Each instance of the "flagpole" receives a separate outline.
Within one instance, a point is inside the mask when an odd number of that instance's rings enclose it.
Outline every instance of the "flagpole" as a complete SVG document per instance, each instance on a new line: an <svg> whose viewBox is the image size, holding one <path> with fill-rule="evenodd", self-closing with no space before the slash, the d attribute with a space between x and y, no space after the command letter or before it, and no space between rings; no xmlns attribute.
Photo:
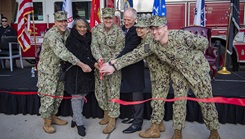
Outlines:
<svg viewBox="0 0 245 139"><path fill-rule="evenodd" d="M227 51L229 43L229 41L233 41L234 40L229 40L230 32L230 28L231 20L233 12L233 3L231 3L230 9L230 13L229 18L227 31L226 40L226 50L225 48L226 52L225 50L224 64L221 70L218 71L219 74L231 74L231 72L226 69L226 65Z"/></svg>
<svg viewBox="0 0 245 139"><path fill-rule="evenodd" d="M160 0L160 10L159 8L160 12L158 13L162 13L162 0Z"/></svg>
<svg viewBox="0 0 245 139"><path fill-rule="evenodd" d="M35 51L35 55L36 53L36 48L37 50L36 43L36 32L34 20L34 12L32 12L32 15L33 27L34 41ZM37 61L36 59L35 67L34 68L36 72L37 69Z"/></svg>

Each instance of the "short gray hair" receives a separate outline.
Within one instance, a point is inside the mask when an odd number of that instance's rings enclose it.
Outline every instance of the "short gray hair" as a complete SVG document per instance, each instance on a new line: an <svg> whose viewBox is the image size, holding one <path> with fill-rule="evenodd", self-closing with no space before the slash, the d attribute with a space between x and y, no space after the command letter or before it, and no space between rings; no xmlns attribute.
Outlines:
<svg viewBox="0 0 245 139"><path fill-rule="evenodd" d="M86 25L87 29L87 31L90 31L90 27L88 21L85 19L81 17L77 17L79 18L75 18L73 23L73 27L75 27L77 23L77 21L80 21Z"/></svg>
<svg viewBox="0 0 245 139"><path fill-rule="evenodd" d="M134 8L130 7L124 11L127 12L131 12L133 15L134 19L138 18L137 17L137 12Z"/></svg>

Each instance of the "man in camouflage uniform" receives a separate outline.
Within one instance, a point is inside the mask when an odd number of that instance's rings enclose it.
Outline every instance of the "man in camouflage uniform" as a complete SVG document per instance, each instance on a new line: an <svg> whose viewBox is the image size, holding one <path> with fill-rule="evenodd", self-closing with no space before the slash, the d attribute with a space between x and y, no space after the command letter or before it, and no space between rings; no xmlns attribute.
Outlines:
<svg viewBox="0 0 245 139"><path fill-rule="evenodd" d="M103 23L99 24L92 29L92 39L91 50L94 57L99 63L102 58L103 62L107 62L112 59L115 59L122 50L124 46L124 34L120 27L119 27L113 23L113 18L115 13L115 9L111 8L102 8L102 17ZM114 74L110 76L104 76L100 82L100 76L99 71L95 71L95 95L99 105L102 110L104 110L104 115L103 119L99 123L102 125L107 125L103 130L103 134L110 134L116 127L116 119L120 114L120 104L110 102L111 99L120 97L121 72L119 70Z"/></svg>
<svg viewBox="0 0 245 139"><path fill-rule="evenodd" d="M151 28L154 39L154 44L146 46L154 53L163 61L165 61L172 67L179 72L181 76L175 78L181 78L182 75L186 81L187 79L189 88L191 88L193 92L197 98L209 98L213 97L212 92L211 79L209 74L210 68L208 62L204 56L203 52L204 52L208 45L208 40L201 36L197 36L187 31L182 30L168 31L166 17L153 16L151 20ZM214 103L205 103L199 102L201 109L204 121L207 127L211 131L210 134L209 139L220 139L220 137L217 130L219 129L219 124L217 111ZM186 105L179 101L175 101L173 108L173 125L175 130L172 139L182 139L182 130L184 127L185 119L178 113L180 112L186 115ZM187 92L180 94L174 96L177 97L186 96Z"/></svg>
<svg viewBox="0 0 245 139"><path fill-rule="evenodd" d="M197 98L208 98L212 97L212 93L211 80L209 74L209 65L203 54L204 51L208 45L208 41L204 37L196 36L190 32L181 30L177 31L168 31L166 18L155 16L151 20L151 29L154 39L154 41L144 44L142 53L153 53L159 57L161 61L165 61L172 67L171 71L171 80L173 81L173 85L175 97L179 97L186 96L190 87L192 89ZM206 126L211 131L209 139L221 139L218 133L219 125L217 111L213 103L198 103L200 104ZM186 112L186 101L176 101L173 106L173 126L175 130L172 139L182 139L182 130L184 127ZM111 67L104 67L104 70L102 67L101 72L109 72L109 74L115 70ZM140 51L133 51L134 58L140 55ZM115 69L120 69L120 65L114 64ZM157 72L157 76L164 74ZM181 85L177 82L181 80ZM174 83L176 83L176 87L174 87ZM132 60L129 57L128 61Z"/></svg>
<svg viewBox="0 0 245 139"><path fill-rule="evenodd" d="M41 103L40 107L39 112L44 120L44 124L43 128L45 132L50 133L54 133L55 129L52 124L62 125L66 125L67 121L62 120L56 117L55 115L58 111L62 98L64 91L64 86L62 81L59 81L59 73L61 69L59 65L60 65L60 59L67 61L82 68L83 72L90 72L91 68L83 63L71 53L67 50L65 46L65 42L69 34L69 30L67 28L67 12L63 11L59 11L54 13L55 25L45 34L40 55L40 59L38 65L38 80L37 85Z"/></svg>

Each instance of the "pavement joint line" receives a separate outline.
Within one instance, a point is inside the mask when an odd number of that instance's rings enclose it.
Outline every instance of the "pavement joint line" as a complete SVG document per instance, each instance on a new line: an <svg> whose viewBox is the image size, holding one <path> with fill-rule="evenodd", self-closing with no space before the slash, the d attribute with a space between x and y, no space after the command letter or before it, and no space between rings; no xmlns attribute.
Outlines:
<svg viewBox="0 0 245 139"><path fill-rule="evenodd" d="M218 81L223 82L221 81L226 82L245 82L245 80L227 80L219 79L215 79L215 81Z"/></svg>

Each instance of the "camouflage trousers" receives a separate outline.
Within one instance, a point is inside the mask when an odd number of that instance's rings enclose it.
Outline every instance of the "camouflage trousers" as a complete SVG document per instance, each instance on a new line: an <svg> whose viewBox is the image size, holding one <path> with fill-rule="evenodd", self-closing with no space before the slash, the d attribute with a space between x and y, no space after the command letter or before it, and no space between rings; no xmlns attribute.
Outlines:
<svg viewBox="0 0 245 139"><path fill-rule="evenodd" d="M105 76L103 76L103 77L102 83L101 81L99 77L99 73L97 70L95 73L95 95L99 105L102 110L107 110L109 116L115 118L119 117L120 113L120 105L116 103L112 102L109 101L112 99L119 99L120 95L121 76L121 72L119 71L117 71L111 75ZM102 86L101 87L101 82L102 84Z"/></svg>
<svg viewBox="0 0 245 139"><path fill-rule="evenodd" d="M210 76L207 72L206 74L208 75L199 82L199 83L194 86L190 84L185 84L188 82L183 76L179 74L178 76L174 77L172 77L172 81L174 78L176 81L179 80L179 82L183 82L183 86L174 86L174 84L173 83L174 93L175 97L178 97L187 96L188 91L190 86L196 98L208 98L213 97L212 94L212 89ZM219 127L218 114L215 106L214 103L205 103L199 102L204 122L206 126L209 130L218 129L219 129ZM186 101L175 101L173 107L173 125L174 129L183 129L184 127L186 115Z"/></svg>
<svg viewBox="0 0 245 139"><path fill-rule="evenodd" d="M187 96L188 87L187 82L184 77L180 73L176 71L172 68L165 64L165 66L163 66L160 73L162 73L161 74L154 77L156 80L152 81L152 98L166 98L169 91L170 86L170 82L172 82L172 86L174 90L174 94L176 97L176 93L179 94L186 94ZM163 119L165 114L165 110L164 107L165 101L159 100L152 100L151 102L152 112L151 119L151 123L160 124L160 123ZM173 120L180 121L185 121L185 111L178 111L178 115L174 118L173 116ZM178 103L181 103L186 106L186 101L184 100L180 100L182 101L177 101L175 102L178 107Z"/></svg>
<svg viewBox="0 0 245 139"><path fill-rule="evenodd" d="M148 69L150 70L151 83L152 89L152 98L166 98L170 87L170 76L169 71L170 67L168 65L164 65L166 66L162 66L159 70L162 72L160 72L157 70ZM151 123L156 124L160 124L164 117L165 111L164 107L165 101L159 100L152 100L151 103L152 112L151 117ZM155 69L158 67L151 67ZM160 64L159 67L161 66ZM159 74L160 73L162 74Z"/></svg>
<svg viewBox="0 0 245 139"><path fill-rule="evenodd" d="M58 109L62 100L61 98L54 98L49 96L63 96L64 92L64 86L63 82L58 80L58 76L50 75L44 73L38 72L38 81L37 85L40 98L40 101L41 105L39 109L39 113L40 113L42 118L50 118L53 114L55 115L58 111Z"/></svg>

